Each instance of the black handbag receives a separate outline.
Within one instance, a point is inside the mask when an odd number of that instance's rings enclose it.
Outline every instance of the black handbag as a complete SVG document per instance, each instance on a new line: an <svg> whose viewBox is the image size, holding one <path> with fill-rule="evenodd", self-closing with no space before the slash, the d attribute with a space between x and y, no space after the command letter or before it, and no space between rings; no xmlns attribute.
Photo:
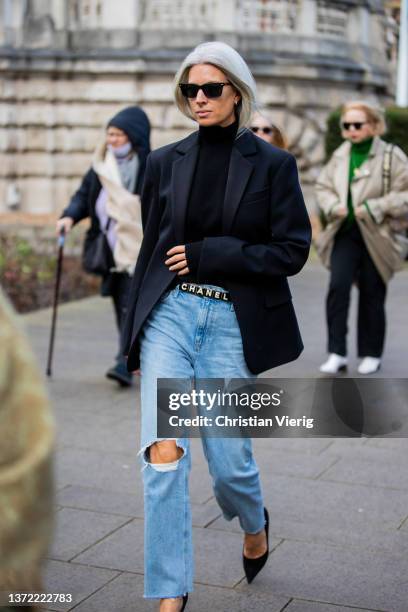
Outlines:
<svg viewBox="0 0 408 612"><path fill-rule="evenodd" d="M109 274L111 270L115 265L113 254L107 239L107 231L108 231L111 219L109 219L104 230L100 230L97 234L92 233L88 233L85 239L82 258L82 264L85 271L91 274L101 276L105 276Z"/></svg>

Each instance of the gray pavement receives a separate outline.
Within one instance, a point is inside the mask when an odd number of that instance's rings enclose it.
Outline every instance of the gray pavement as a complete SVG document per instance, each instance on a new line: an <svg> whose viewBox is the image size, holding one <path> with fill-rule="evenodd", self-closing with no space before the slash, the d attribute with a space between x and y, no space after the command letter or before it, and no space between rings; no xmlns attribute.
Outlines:
<svg viewBox="0 0 408 612"><path fill-rule="evenodd" d="M225 522L214 499L199 440L192 440L193 467L190 481L193 515L196 568L195 588L188 605L189 612L264 612L355 612L359 611L408 612L408 439L344 439L322 438L318 439L259 439L254 441L255 454L261 470L265 500L271 515L270 539L271 555L266 567L251 585L246 584L241 562L242 536L237 521ZM58 440L56 462L57 503L55 540L45 569L46 591L54 593L73 593L73 604L49 605L48 610L77 610L83 612L143 612L157 609L157 603L143 599L143 505L141 479L137 458L140 410L137 389L121 390L103 376L111 364L116 340L110 301L95 297L60 307L53 375L49 388L57 420ZM328 276L318 263L311 263L291 283L306 348L299 361L273 371L276 376L314 376L325 354L324 298ZM381 377L406 377L408 365L408 271L403 271L390 284L388 300L388 338ZM23 317L41 365L45 364L51 311L45 310ZM351 375L355 375L355 303L350 322Z"/></svg>

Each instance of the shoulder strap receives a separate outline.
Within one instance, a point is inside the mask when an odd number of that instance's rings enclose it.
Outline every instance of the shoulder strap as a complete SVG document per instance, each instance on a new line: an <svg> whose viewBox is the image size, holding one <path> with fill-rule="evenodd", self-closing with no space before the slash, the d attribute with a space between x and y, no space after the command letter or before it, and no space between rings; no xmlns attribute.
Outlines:
<svg viewBox="0 0 408 612"><path fill-rule="evenodd" d="M386 195L390 191L391 169L392 160L393 144L387 142L385 149L383 157L382 176L382 185L383 183L382 195Z"/></svg>

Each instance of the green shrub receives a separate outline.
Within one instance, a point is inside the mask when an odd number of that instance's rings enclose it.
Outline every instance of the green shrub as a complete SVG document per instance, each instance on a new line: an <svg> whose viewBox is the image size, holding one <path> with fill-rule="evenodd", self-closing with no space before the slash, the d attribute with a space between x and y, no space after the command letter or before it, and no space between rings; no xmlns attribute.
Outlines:
<svg viewBox="0 0 408 612"><path fill-rule="evenodd" d="M51 255L35 251L28 241L18 236L0 235L0 284L7 294L19 312L26 312L36 309L50 306L53 300L57 257L57 252ZM98 290L99 281L95 277L91 277L83 272L79 256L66 255L64 258L60 292L60 301L64 302L95 294Z"/></svg>
<svg viewBox="0 0 408 612"><path fill-rule="evenodd" d="M383 137L385 141L390 142L398 146L408 155L408 108L391 106L386 108L385 113L385 118L387 127L387 131ZM334 150L341 145L343 141L340 129L340 122L341 110L338 108L327 117L327 131L325 137L325 141L326 161L330 158Z"/></svg>

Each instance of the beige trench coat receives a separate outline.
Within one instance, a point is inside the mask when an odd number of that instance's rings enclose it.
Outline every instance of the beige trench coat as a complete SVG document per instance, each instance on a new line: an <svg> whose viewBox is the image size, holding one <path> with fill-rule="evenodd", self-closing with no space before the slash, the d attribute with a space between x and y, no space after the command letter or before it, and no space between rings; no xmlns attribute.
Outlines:
<svg viewBox="0 0 408 612"><path fill-rule="evenodd" d="M386 143L375 136L368 158L356 171L351 183L351 192L354 209L368 203L369 211L365 210L364 216L356 219L368 250L384 282L388 282L394 273L402 267L405 254L403 238L392 229L393 220L408 214L408 159L400 148L394 146L392 154L390 188L389 192L383 196L383 160ZM329 268L334 238L344 219L334 216L336 208L343 207L347 208L350 153L351 144L345 141L333 154L327 165L323 169L316 182L316 193L318 205L326 217L328 224L315 241L317 251L324 265Z"/></svg>

